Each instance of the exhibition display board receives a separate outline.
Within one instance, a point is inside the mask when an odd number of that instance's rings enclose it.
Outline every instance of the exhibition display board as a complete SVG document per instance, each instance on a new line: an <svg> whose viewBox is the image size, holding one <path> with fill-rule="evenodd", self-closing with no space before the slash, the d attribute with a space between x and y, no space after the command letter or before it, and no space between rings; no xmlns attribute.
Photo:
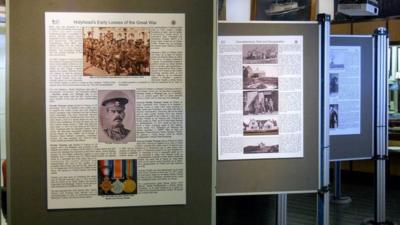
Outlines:
<svg viewBox="0 0 400 225"><path fill-rule="evenodd" d="M185 134L185 14L81 13L48 13L46 15L46 87L47 175L48 209L121 206L166 205L186 203Z"/></svg>
<svg viewBox="0 0 400 225"><path fill-rule="evenodd" d="M234 195L315 192L319 189L320 154L319 129L321 124L319 120L320 104L320 55L320 31L318 22L256 22L252 23L219 23L217 46L218 55L217 72L218 122L218 136L217 187L217 196Z"/></svg>
<svg viewBox="0 0 400 225"><path fill-rule="evenodd" d="M329 72L329 86L330 112L329 116L330 138L330 161L336 161L365 159L369 159L373 157L374 139L374 115L373 111L375 106L374 100L375 96L374 77L374 40L372 36L364 35L338 35L331 37Z"/></svg>
<svg viewBox="0 0 400 225"><path fill-rule="evenodd" d="M16 224L120 224L130 223L155 225L168 224L184 225L188 224L201 225L212 224L213 195L212 182L212 113L212 93L203 91L212 86L213 64L213 36L215 1L133 1L129 2L116 0L101 2L89 0L63 1L45 1L36 2L28 1L8 2L9 35L8 112L8 155L10 171L9 194L9 224Z"/></svg>

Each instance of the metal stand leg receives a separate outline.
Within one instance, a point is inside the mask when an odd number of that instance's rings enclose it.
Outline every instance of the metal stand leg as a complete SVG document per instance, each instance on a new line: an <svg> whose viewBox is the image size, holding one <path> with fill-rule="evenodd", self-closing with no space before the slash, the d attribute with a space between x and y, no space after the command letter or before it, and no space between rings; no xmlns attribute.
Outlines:
<svg viewBox="0 0 400 225"><path fill-rule="evenodd" d="M347 204L351 203L352 199L350 197L346 196L342 196L341 181L341 162L335 162L335 167L334 186L335 186L333 198L331 200L332 203L337 204Z"/></svg>
<svg viewBox="0 0 400 225"><path fill-rule="evenodd" d="M382 158L378 159L377 157L375 164L375 171L376 175L375 184L375 215L374 219L367 219L363 221L362 225L397 225L393 222L389 221L386 220L386 205L385 207L386 201L386 158Z"/></svg>
<svg viewBox="0 0 400 225"><path fill-rule="evenodd" d="M279 225L286 225L287 223L287 194L279 194L277 197L277 207L276 224Z"/></svg>
<svg viewBox="0 0 400 225"><path fill-rule="evenodd" d="M320 225L329 225L329 211L330 209L329 204L330 200L329 181L329 149L330 151L329 147L327 147L322 149L321 158L321 160L325 162L322 166L323 167L322 171L324 171L321 183L322 188L319 190L318 197L318 201L317 203L318 207L317 224Z"/></svg>

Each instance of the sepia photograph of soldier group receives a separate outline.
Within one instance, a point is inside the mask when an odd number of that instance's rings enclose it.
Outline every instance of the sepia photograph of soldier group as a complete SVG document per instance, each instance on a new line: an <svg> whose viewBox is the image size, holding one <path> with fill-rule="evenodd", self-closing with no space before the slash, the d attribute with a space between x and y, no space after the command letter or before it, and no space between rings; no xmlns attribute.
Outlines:
<svg viewBox="0 0 400 225"><path fill-rule="evenodd" d="M85 27L83 30L83 76L150 76L150 33L148 28L141 28L107 27Z"/></svg>

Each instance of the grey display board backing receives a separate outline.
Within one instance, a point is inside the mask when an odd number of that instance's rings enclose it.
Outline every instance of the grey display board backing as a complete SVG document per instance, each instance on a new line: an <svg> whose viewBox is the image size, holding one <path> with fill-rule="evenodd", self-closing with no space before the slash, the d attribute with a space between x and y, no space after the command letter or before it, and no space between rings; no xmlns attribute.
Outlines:
<svg viewBox="0 0 400 225"><path fill-rule="evenodd" d="M120 0L43 0L39 1L22 0L18 1L7 1L9 34L8 115L9 147L8 151L9 171L9 225L37 225L65 225L76 224L95 225L130 224L163 225L167 224L182 225L204 225L211 224L212 192L212 100L213 48L214 0L171 0L167 1L157 0L134 0L130 1ZM46 132L45 109L45 37L44 16L46 11L57 12L169 13L186 13L186 111L187 151L186 156L187 174L187 205L163 206L62 210L47 211L46 184Z"/></svg>
<svg viewBox="0 0 400 225"><path fill-rule="evenodd" d="M373 113L374 107L374 41L372 36L355 36L345 35L331 36L331 46L361 46L361 106L360 113L361 117L360 126L360 134L346 135L334 135L330 136L330 160L333 161L358 160L363 159L369 159L373 157L374 135L373 123L374 119Z"/></svg>
<svg viewBox="0 0 400 225"><path fill-rule="evenodd" d="M303 35L304 63L304 76L303 83L304 91L303 95L304 109L304 157L300 158L282 159L243 160L217 161L217 195L236 195L285 193L316 192L319 187L319 124L319 86L320 82L319 73L319 24L312 22L305 23L219 23L218 28L218 36L252 36L275 35Z"/></svg>

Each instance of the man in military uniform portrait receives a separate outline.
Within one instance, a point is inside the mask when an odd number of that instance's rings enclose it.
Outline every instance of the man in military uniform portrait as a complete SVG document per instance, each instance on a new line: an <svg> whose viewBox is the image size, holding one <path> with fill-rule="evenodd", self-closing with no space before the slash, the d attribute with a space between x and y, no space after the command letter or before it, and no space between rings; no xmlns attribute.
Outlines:
<svg viewBox="0 0 400 225"><path fill-rule="evenodd" d="M99 116L100 122L99 141L109 143L126 143L134 140L134 134L131 135L131 129L134 129L134 90L114 90L110 91L102 90L99 93L99 97L102 96L99 103ZM133 138L127 138L132 136Z"/></svg>

